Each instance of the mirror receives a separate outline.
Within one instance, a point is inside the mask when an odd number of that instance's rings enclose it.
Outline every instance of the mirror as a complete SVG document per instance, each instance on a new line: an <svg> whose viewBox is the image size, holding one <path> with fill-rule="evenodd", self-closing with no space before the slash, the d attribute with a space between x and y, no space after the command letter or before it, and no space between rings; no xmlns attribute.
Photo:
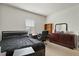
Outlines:
<svg viewBox="0 0 79 59"><path fill-rule="evenodd" d="M68 31L68 27L67 23L59 23L55 25L55 32L67 32Z"/></svg>

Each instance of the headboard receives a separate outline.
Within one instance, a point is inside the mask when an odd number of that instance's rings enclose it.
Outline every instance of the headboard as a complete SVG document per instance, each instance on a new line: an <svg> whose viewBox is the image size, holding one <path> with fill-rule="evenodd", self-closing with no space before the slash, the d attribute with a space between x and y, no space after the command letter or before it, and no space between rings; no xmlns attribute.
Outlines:
<svg viewBox="0 0 79 59"><path fill-rule="evenodd" d="M18 36L27 35L29 33L26 31L2 31L2 40L6 38L13 37L14 36Z"/></svg>

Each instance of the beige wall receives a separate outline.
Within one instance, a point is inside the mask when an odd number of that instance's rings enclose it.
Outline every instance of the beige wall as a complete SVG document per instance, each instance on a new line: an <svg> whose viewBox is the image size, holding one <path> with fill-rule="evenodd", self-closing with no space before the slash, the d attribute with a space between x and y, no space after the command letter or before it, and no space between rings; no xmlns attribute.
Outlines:
<svg viewBox="0 0 79 59"><path fill-rule="evenodd" d="M26 30L25 21L26 20L31 19L35 21L35 29L38 33L42 31L43 29L44 22L45 24L46 22L46 17L34 14L30 13L26 11L21 10L13 7L2 4L0 4L0 31L7 30ZM1 33L0 35L1 37Z"/></svg>

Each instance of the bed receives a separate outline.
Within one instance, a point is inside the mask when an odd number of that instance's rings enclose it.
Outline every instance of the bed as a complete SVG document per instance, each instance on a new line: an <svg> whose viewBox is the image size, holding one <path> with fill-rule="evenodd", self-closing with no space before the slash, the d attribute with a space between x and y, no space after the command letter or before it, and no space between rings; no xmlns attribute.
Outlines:
<svg viewBox="0 0 79 59"><path fill-rule="evenodd" d="M1 48L1 52L7 52L6 56L12 56L14 52L14 50L19 49L30 47L32 47L34 49L35 53L29 54L25 56L44 56L45 54L45 47L44 43L36 39L31 38L28 36L27 35L27 31L2 31L2 41L0 43Z"/></svg>

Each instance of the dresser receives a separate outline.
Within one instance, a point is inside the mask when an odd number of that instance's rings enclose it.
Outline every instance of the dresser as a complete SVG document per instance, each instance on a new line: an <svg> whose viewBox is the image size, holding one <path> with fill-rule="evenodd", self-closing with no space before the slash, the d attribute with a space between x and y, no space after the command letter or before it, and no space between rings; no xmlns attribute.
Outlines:
<svg viewBox="0 0 79 59"><path fill-rule="evenodd" d="M75 35L73 34L68 34L56 33L53 33L49 34L48 38L49 36L49 41L53 43L61 45L65 47L67 47L73 49L75 48Z"/></svg>

